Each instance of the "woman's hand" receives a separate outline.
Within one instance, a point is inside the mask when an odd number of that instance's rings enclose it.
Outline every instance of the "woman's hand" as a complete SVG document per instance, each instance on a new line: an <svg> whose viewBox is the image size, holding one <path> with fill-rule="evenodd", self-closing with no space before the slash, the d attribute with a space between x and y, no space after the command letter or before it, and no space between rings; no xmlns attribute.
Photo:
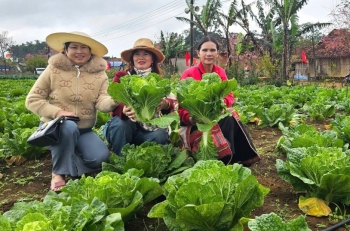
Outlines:
<svg viewBox="0 0 350 231"><path fill-rule="evenodd" d="M156 110L157 112L163 110L169 110L170 106L170 104L167 100L163 98L159 104Z"/></svg>
<svg viewBox="0 0 350 231"><path fill-rule="evenodd" d="M124 106L123 109L123 114L129 118L132 122L136 122L135 117L135 113L132 109L131 107Z"/></svg>
<svg viewBox="0 0 350 231"><path fill-rule="evenodd" d="M63 116L78 116L74 113L69 111L61 110L57 112L56 117Z"/></svg>
<svg viewBox="0 0 350 231"><path fill-rule="evenodd" d="M190 122L193 126L197 124L197 123L201 123L203 122L199 121L192 117L189 117L189 120Z"/></svg>

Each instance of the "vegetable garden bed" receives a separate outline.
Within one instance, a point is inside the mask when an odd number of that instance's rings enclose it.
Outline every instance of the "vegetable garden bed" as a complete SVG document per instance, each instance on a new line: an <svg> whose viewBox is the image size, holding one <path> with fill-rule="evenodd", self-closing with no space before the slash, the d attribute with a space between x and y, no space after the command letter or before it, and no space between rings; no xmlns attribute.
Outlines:
<svg viewBox="0 0 350 231"><path fill-rule="evenodd" d="M314 127L319 132L329 129L329 125L333 123L333 130L338 130L345 145L349 139L347 130L339 131L343 127L349 127L336 115L349 113L349 100L344 100L344 96L348 97L347 91L325 90L309 86L299 86L294 89L288 87L278 88L271 86L249 87L234 93L237 98L236 108L240 113L242 122L247 123L247 128L262 160L249 168L259 183L270 190L264 200L263 206L257 208L251 213L252 218L273 212L287 222L305 214L298 207L299 196L305 195L304 191L296 191L292 185L281 179L276 168L276 160L287 161L287 154L277 154L276 149L277 144L283 143L287 148L294 143L279 139L285 134L277 126L280 121L286 126L305 123ZM48 195L51 177L51 158L49 152L38 149L34 149L26 145L25 136L31 133L34 128L38 123L37 117L25 111L23 107L25 95L35 80L23 80L19 81L4 80L0 83L3 87L0 93L2 108L0 115L0 139L0 214L12 209L16 202L22 202L41 201ZM154 204L167 200L163 195L141 208L131 220L125 223L125 230L168 230L162 219L151 219L146 216ZM322 230L336 223L349 218L349 208L339 203L329 203L332 213L327 217L318 217L306 216L307 225L312 230ZM108 117L99 113L98 127L104 124ZM325 142L321 136L319 140L310 138L308 142ZM35 159L24 161L18 156L19 152L25 157ZM336 230L349 230L349 227L343 227ZM343 143L336 142L341 147ZM344 145L343 150L349 147ZM10 155L16 157L10 159ZM334 132L327 135L334 135ZM332 142L327 142L332 146Z"/></svg>
<svg viewBox="0 0 350 231"><path fill-rule="evenodd" d="M299 194L292 189L291 185L282 180L278 175L275 167L276 159L282 156L277 156L274 152L277 140L281 137L281 131L277 128L259 128L254 125L247 125L248 129L257 148L259 153L263 153L261 161L250 168L260 183L264 186L270 188L270 192L265 198L264 205L252 212L252 216L256 216L273 212L286 220L294 219L303 213L297 206ZM0 182L0 211L4 212L10 209L16 201L25 201L40 200L45 196L48 191L50 186L51 166L51 158L48 152L38 159L27 161L21 164L8 165L3 159L0 162L0 172L2 175ZM137 214L136 218L131 221L125 226L125 230L149 230L147 231L155 230L162 231L167 229L162 220L147 218L147 213L154 204L164 200L163 195L156 200L147 205ZM336 213L333 216L320 218L308 216L306 218L308 225L311 230L321 230L345 219L335 217L349 214L350 210ZM324 125L329 123L327 120L322 122L313 122L312 124L320 130L324 130ZM347 230L347 228L341 228L337 230Z"/></svg>

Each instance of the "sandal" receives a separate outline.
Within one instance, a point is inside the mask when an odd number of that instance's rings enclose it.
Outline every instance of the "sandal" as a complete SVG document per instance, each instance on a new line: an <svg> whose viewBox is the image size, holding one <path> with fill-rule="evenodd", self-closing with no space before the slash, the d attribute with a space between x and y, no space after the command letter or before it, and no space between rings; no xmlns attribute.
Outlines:
<svg viewBox="0 0 350 231"><path fill-rule="evenodd" d="M57 176L61 176L59 177L64 178L63 176L55 174L52 174L52 177L50 189L51 190L55 192L60 192L60 191L66 184L65 180L64 179L56 182L52 182L52 180Z"/></svg>

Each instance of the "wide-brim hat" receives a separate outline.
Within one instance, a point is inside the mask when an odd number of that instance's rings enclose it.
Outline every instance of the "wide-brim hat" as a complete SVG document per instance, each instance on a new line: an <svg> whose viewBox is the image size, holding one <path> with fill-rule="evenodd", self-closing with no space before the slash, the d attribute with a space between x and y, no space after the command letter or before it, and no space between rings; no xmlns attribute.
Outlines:
<svg viewBox="0 0 350 231"><path fill-rule="evenodd" d="M133 48L126 50L125 50L121 52L121 56L122 60L128 63L129 62L130 62L133 51L136 50L140 49L148 51L154 53L157 58L158 63L162 63L164 61L165 57L161 51L155 47L153 43L150 39L146 38L141 38L135 41Z"/></svg>
<svg viewBox="0 0 350 231"><path fill-rule="evenodd" d="M46 39L46 43L52 48L60 52L64 50L64 44L67 42L78 42L86 45L90 47L91 49L91 53L97 56L101 57L108 53L108 49L101 43L91 37L85 33L81 32L59 32L57 33L53 33L47 36Z"/></svg>

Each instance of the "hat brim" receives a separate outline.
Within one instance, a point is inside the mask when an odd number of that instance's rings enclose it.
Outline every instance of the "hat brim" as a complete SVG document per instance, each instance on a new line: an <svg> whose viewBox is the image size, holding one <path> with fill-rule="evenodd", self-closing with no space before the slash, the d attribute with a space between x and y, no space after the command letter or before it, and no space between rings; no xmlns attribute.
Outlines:
<svg viewBox="0 0 350 231"><path fill-rule="evenodd" d="M108 53L108 50L104 45L97 41L89 37L72 33L60 32L59 33L55 33L51 34L46 37L46 43L52 48L57 51L62 52L64 48L64 44L67 42L78 42L86 45L90 47L91 49L91 53L97 56L101 57Z"/></svg>
<svg viewBox="0 0 350 231"><path fill-rule="evenodd" d="M134 50L145 50L153 53L157 57L158 63L162 63L164 61L165 57L161 51L155 48L145 47L141 47L135 47L131 49L125 50L121 52L121 57L124 62L130 62L131 58L131 56Z"/></svg>

